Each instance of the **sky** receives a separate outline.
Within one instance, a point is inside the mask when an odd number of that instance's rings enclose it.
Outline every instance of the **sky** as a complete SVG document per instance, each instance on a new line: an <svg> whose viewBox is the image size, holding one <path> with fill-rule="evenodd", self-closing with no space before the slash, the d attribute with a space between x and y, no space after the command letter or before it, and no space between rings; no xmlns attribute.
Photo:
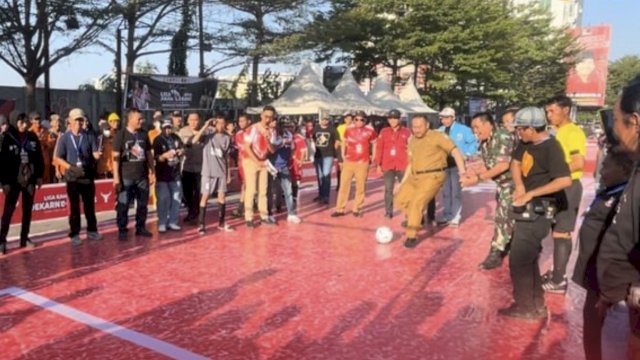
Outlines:
<svg viewBox="0 0 640 360"><path fill-rule="evenodd" d="M584 0L583 21L584 26L603 24L612 24L612 39L610 51L610 60L615 60L627 55L640 55L640 43L637 39L637 35L640 31L640 25L637 21L637 14L640 14L640 0ZM96 48L86 50L82 53L69 56L57 64L51 71L51 88L76 89L81 84L90 82L111 71L114 63L113 56ZM24 82L17 73L0 61L0 85L17 86L23 86ZM141 61L147 60L157 65L161 73L167 70L168 54L144 57ZM189 73L195 76L198 72L198 56L196 52L189 53L188 64ZM297 66L287 65L275 66L276 71L296 73ZM204 63L216 61L215 54L206 54ZM231 69L219 73L223 75L235 75L240 69ZM273 64L260 67L262 71L267 67L274 68Z"/></svg>

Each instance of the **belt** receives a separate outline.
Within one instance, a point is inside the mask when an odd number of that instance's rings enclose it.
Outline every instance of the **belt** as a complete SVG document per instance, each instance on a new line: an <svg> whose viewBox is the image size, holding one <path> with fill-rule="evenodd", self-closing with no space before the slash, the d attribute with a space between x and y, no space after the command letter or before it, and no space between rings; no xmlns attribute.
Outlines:
<svg viewBox="0 0 640 360"><path fill-rule="evenodd" d="M418 171L414 171L413 174L416 175L426 174L428 173L441 172L446 170L446 168L439 168L437 169L424 170Z"/></svg>

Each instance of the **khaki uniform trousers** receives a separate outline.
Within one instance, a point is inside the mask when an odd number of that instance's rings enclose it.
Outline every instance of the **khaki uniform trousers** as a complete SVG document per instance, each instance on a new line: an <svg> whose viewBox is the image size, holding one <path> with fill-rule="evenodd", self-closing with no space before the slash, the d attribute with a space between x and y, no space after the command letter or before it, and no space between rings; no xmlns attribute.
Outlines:
<svg viewBox="0 0 640 360"><path fill-rule="evenodd" d="M253 202L256 191L258 191L258 207L261 219L265 219L268 218L267 196L268 182L268 174L267 167L263 164L258 164L254 161L250 159L246 159L242 162L245 178L245 195L244 199L245 221L253 221Z"/></svg>
<svg viewBox="0 0 640 360"><path fill-rule="evenodd" d="M421 222L425 206L434 198L443 185L446 177L445 172L435 172L417 175L410 174L407 179L401 186L396 196L394 201L398 206L406 214L407 220L407 227L406 234L408 238L415 238L418 232L421 228Z"/></svg>
<svg viewBox="0 0 640 360"><path fill-rule="evenodd" d="M369 166L368 162L360 162L344 161L340 181L341 185L338 193L336 209L337 212L344 212L345 207L350 195L351 186L350 185L354 176L356 181L355 188L356 192L354 202L352 209L353 212L359 212L365 200L365 188L369 170Z"/></svg>

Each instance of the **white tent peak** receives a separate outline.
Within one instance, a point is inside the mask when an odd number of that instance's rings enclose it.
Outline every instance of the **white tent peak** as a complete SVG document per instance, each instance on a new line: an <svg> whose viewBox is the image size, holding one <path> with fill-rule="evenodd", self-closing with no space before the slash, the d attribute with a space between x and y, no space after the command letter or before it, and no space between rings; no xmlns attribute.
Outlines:
<svg viewBox="0 0 640 360"><path fill-rule="evenodd" d="M407 106L415 113L438 113L433 109L425 104L413 82L413 77L411 77L402 89L399 95L401 101Z"/></svg>
<svg viewBox="0 0 640 360"><path fill-rule="evenodd" d="M379 75L374 81L374 85L370 92L368 93L367 98L371 103L386 110L396 109L405 114L416 112L409 107L402 103L398 97L392 92L390 83Z"/></svg>
<svg viewBox="0 0 640 360"><path fill-rule="evenodd" d="M344 73L340 81L332 93L335 98L349 106L350 110L354 111L361 110L370 115L384 115L388 111L383 108L376 106L369 101L361 91L350 70L348 68Z"/></svg>

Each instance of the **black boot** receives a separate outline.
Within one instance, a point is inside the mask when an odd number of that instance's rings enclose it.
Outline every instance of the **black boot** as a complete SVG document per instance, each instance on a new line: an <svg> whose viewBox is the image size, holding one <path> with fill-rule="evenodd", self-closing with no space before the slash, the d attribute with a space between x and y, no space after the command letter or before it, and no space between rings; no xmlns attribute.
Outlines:
<svg viewBox="0 0 640 360"><path fill-rule="evenodd" d="M489 253L483 262L479 266L481 269L488 270L494 269L499 267L502 265L503 257L504 252L499 250L492 247Z"/></svg>
<svg viewBox="0 0 640 360"><path fill-rule="evenodd" d="M206 206L204 207L201 206L199 210L198 219L198 231L201 235L205 233L206 232L205 227L206 210Z"/></svg>

